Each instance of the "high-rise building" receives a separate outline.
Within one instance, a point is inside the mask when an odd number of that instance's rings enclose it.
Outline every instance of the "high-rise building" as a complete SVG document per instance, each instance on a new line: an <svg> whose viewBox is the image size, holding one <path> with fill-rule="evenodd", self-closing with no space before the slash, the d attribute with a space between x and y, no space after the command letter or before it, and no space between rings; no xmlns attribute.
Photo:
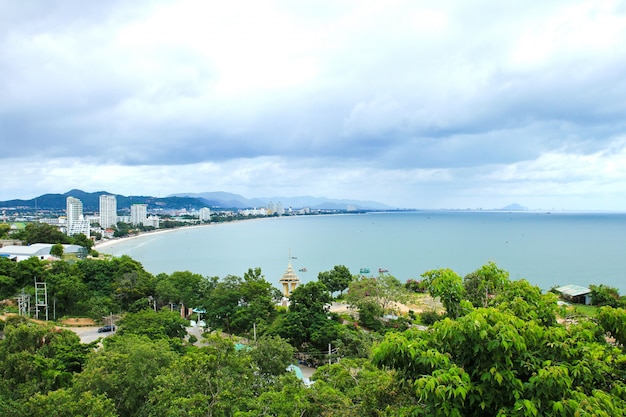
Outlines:
<svg viewBox="0 0 626 417"><path fill-rule="evenodd" d="M101 195L99 200L100 220L100 227L105 228L115 227L117 223L117 211L116 196L112 195Z"/></svg>
<svg viewBox="0 0 626 417"><path fill-rule="evenodd" d="M147 204L131 204L131 225L144 225L147 218Z"/></svg>
<svg viewBox="0 0 626 417"><path fill-rule="evenodd" d="M199 220L202 221L210 221L211 219L211 212L210 208L204 207L199 210Z"/></svg>
<svg viewBox="0 0 626 417"><path fill-rule="evenodd" d="M88 237L90 236L90 232L89 221L84 218L83 213L83 206L82 201L74 197L67 197L66 202L67 231L67 233L70 236L81 233Z"/></svg>

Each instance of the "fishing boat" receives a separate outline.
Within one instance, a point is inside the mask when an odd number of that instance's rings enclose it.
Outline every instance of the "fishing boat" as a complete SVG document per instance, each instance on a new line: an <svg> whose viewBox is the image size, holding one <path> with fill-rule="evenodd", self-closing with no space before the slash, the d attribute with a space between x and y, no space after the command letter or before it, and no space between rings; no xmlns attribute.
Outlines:
<svg viewBox="0 0 626 417"><path fill-rule="evenodd" d="M307 268L305 267L301 268L300 267L299 272L307 272Z"/></svg>
<svg viewBox="0 0 626 417"><path fill-rule="evenodd" d="M378 271L380 273L385 273L389 272L388 269L384 268L379 268Z"/></svg>
<svg viewBox="0 0 626 417"><path fill-rule="evenodd" d="M364 268L360 268L360 273L362 274L366 274L370 273L370 269L365 267Z"/></svg>

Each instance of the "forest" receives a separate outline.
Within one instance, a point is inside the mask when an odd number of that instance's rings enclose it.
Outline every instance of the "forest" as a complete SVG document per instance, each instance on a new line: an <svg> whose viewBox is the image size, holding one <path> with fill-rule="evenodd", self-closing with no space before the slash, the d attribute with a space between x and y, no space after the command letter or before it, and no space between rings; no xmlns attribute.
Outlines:
<svg viewBox="0 0 626 417"><path fill-rule="evenodd" d="M554 291L543 292L525 280L510 280L507 272L491 262L463 277L446 268L424 272L419 279L402 283L387 273L375 277L353 274L342 264L319 274L318 279L296 287L285 306L280 303L281 293L266 280L259 268L249 268L242 276L206 277L187 271L153 275L129 257L89 258L72 261L44 261L34 258L18 262L0 259L0 290L4 321L0 322L0 414L4 416L501 416L619 416L626 412L626 305L615 289L601 285L590 285L595 306L590 310L560 302ZM83 344L78 336L61 324L66 317L89 317L101 323L114 314L117 319L114 335ZM33 295L33 282L46 282L49 304L54 306L48 323L17 314L16 295ZM308 385L287 368L300 360L317 368ZM189 320L206 324L200 337L188 334ZM345 313L332 312L329 306L338 301L349 307ZM417 307L402 310L399 305ZM181 310L192 314L182 317Z"/></svg>

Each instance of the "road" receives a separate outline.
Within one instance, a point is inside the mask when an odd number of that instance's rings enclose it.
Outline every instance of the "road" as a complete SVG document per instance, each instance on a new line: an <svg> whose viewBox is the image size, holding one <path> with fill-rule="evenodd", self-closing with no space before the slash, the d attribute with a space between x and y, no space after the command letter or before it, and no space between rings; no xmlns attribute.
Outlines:
<svg viewBox="0 0 626 417"><path fill-rule="evenodd" d="M70 330L77 334L80 338L82 343L90 343L98 339L98 338L102 338L110 336L116 333L114 332L98 333L99 326L83 326L79 327L64 327L64 329Z"/></svg>

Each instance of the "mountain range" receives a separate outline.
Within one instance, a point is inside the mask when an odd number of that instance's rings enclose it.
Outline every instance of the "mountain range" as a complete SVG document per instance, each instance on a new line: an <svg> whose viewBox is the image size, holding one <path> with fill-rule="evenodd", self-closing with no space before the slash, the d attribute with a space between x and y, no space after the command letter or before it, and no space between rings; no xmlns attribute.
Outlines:
<svg viewBox="0 0 626 417"><path fill-rule="evenodd" d="M29 200L14 199L0 202L0 208L15 208L49 210L64 210L66 206L66 199L70 196L80 199L86 212L94 212L99 210L99 196L105 194L116 196L118 210L128 210L132 204L148 204L148 210L161 209L167 210L186 209L198 209L204 207L209 207L215 209L237 209L266 207L269 202L282 203L283 207L340 210L345 210L350 206L357 210L388 210L394 208L382 203L370 201L348 200L341 200L306 196L290 197L255 198L249 199L240 195L226 192L182 193L173 194L166 197L138 196L124 196L104 191L90 192L74 189L62 194L45 194Z"/></svg>
<svg viewBox="0 0 626 417"><path fill-rule="evenodd" d="M197 198L207 201L214 201L219 202L219 206L223 207L242 208L266 207L269 202L280 203L285 207L300 208L307 207L313 209L325 209L346 210L350 205L358 210L391 210L395 208L379 202L342 199L332 199L321 197L304 196L290 197L261 197L248 199L240 195L226 192L205 192L203 193L181 193L173 194L167 197L178 197L182 198L189 197Z"/></svg>

